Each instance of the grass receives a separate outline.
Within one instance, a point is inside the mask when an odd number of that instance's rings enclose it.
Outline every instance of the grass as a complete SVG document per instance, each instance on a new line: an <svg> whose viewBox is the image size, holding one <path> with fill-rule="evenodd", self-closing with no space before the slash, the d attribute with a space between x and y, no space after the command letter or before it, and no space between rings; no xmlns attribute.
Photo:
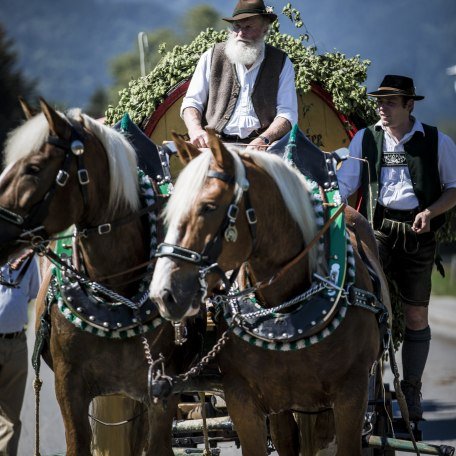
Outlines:
<svg viewBox="0 0 456 456"><path fill-rule="evenodd" d="M445 273L445 278L442 277L438 271L435 268L432 275L432 295L449 296L456 296L456 268L449 263L444 263Z"/></svg>

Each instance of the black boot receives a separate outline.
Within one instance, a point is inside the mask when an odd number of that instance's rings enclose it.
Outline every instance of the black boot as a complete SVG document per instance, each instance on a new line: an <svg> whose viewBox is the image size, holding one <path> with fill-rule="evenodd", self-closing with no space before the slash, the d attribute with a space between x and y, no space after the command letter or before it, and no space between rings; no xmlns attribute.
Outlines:
<svg viewBox="0 0 456 456"><path fill-rule="evenodd" d="M423 410L421 404L421 389L422 383L417 381L413 382L402 380L401 383L401 389L404 394L406 401L409 414L409 420L414 422L422 420Z"/></svg>

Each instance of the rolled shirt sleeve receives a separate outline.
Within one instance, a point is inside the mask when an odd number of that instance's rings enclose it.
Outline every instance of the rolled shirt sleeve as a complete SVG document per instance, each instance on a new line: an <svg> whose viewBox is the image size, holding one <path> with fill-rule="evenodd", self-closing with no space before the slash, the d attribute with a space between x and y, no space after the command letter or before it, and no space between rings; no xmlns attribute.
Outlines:
<svg viewBox="0 0 456 456"><path fill-rule="evenodd" d="M212 49L210 49L204 53L203 53L197 65L182 103L180 112L181 118L184 110L189 107L193 107L203 114L207 104L209 89L210 69L211 65Z"/></svg>
<svg viewBox="0 0 456 456"><path fill-rule="evenodd" d="M282 117L288 120L292 126L298 122L298 106L295 82L295 72L292 63L288 57L286 57L285 63L279 78L279 85L277 99L277 112L276 117Z"/></svg>
<svg viewBox="0 0 456 456"><path fill-rule="evenodd" d="M439 131L438 136L438 151L439 161L438 166L441 184L443 189L456 188L456 146L454 142L451 138Z"/></svg>
<svg viewBox="0 0 456 456"><path fill-rule="evenodd" d="M361 184L361 168L362 162L358 159L362 158L362 143L364 134L364 130L360 130L354 136L349 146L349 155L347 159L343 161L340 167L336 172L339 185L339 191L342 198L345 202L354 193L357 191Z"/></svg>

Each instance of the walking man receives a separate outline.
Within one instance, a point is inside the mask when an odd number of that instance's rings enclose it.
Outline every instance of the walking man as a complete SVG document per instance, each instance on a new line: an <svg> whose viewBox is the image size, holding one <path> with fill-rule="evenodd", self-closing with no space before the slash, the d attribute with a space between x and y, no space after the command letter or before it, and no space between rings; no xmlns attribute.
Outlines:
<svg viewBox="0 0 456 456"><path fill-rule="evenodd" d="M436 250L435 232L445 221L445 212L456 205L456 146L452 140L434 127L423 124L412 116L415 101L422 100L424 96L416 95L413 80L406 76L386 75L377 90L367 94L376 98L380 119L376 124L357 132L350 145L350 157L367 161L369 165L353 158L345 161L337 173L342 197L346 199L360 188L361 200L360 210L373 224L384 269L397 284L405 318L405 330L402 348L403 379L401 386L406 398L410 420L417 421L422 419L421 393L422 377L429 351L431 335L428 319L428 308L431 291L431 276Z"/></svg>
<svg viewBox="0 0 456 456"><path fill-rule="evenodd" d="M28 360L25 327L27 320L27 309L29 301L36 298L39 288L40 280L37 262L32 252L28 251L20 257L1 266L0 271L0 456L16 456L21 428L20 414L24 396L28 366Z"/></svg>

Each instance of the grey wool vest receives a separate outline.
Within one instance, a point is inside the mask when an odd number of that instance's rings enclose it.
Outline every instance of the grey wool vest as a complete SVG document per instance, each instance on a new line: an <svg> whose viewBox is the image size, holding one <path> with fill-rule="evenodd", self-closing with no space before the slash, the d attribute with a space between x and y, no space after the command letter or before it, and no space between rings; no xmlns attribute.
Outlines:
<svg viewBox="0 0 456 456"><path fill-rule="evenodd" d="M211 72L208 101L203 122L220 134L228 123L233 113L240 91L240 86L235 69L235 65L231 63L225 55L225 43L217 43L213 49L211 64ZM277 96L280 76L286 57L285 53L267 44L265 50L265 57L260 67L252 93L252 103L261 125L262 132L272 123L276 115Z"/></svg>
<svg viewBox="0 0 456 456"><path fill-rule="evenodd" d="M408 142L404 144L405 156L415 194L419 202L419 208L423 210L438 199L442 193L442 189L438 167L438 133L437 128L423 124L425 135L416 132ZM383 150L384 131L371 126L365 129L362 144L363 158L370 162L370 186L373 198L374 228L382 222L376 219L376 213L375 209L380 188L379 183ZM367 166L364 166L362 179L363 199L360 209L361 213L369 218L371 212L367 210L368 202L368 173ZM435 231L446 221L443 214L431 220L431 229Z"/></svg>

